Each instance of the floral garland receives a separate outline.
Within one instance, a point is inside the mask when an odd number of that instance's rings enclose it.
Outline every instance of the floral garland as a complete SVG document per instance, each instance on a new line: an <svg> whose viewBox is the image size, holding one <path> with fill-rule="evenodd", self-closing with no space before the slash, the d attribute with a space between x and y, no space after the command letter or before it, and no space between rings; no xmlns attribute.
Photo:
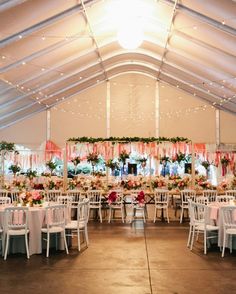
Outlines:
<svg viewBox="0 0 236 294"><path fill-rule="evenodd" d="M189 139L182 137L174 137L170 138L164 137L157 137L159 138L153 137L112 137L106 138L80 137L76 137L78 138L72 137L74 138L70 138L66 141L81 143L88 143L107 142L112 142L113 144L118 143L124 143L124 144L132 142L137 142L150 143L155 142L158 144L164 142L172 142L170 143L184 142L189 143L190 141Z"/></svg>
<svg viewBox="0 0 236 294"><path fill-rule="evenodd" d="M10 152L15 151L15 144L13 143L9 143L5 141L1 141L0 144L0 151L8 151Z"/></svg>

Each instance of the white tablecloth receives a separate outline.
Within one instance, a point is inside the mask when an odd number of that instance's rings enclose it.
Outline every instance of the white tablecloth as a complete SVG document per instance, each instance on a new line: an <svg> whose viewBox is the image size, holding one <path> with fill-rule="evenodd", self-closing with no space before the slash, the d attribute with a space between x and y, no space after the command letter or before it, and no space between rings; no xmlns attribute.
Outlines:
<svg viewBox="0 0 236 294"><path fill-rule="evenodd" d="M29 253L30 255L35 254L41 254L42 252L42 234L41 229L45 223L45 207L29 207L29 217L28 221L29 233ZM14 253L21 252L19 253L24 253L25 251L25 247L24 238L18 238L20 237L16 238L14 239L16 240L11 241L10 252ZM5 207L4 206L0 206L0 227L3 227L3 216ZM58 245L59 245L59 249L64 249L64 245L62 241L60 241Z"/></svg>

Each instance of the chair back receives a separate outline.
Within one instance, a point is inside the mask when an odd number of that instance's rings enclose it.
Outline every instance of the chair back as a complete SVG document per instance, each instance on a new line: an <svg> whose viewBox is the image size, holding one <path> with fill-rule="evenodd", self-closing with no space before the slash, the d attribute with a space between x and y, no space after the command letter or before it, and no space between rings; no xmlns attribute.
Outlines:
<svg viewBox="0 0 236 294"><path fill-rule="evenodd" d="M81 202L79 202L77 210L77 217L78 225L80 224L84 224L84 225L88 223L89 217L89 199L85 199Z"/></svg>
<svg viewBox="0 0 236 294"><path fill-rule="evenodd" d="M19 196L21 192L19 191L11 191L11 198L12 204L14 202L18 202L19 200Z"/></svg>
<svg viewBox="0 0 236 294"><path fill-rule="evenodd" d="M207 197L209 202L214 202L216 201L217 191L215 190L203 190L203 196L206 196Z"/></svg>
<svg viewBox="0 0 236 294"><path fill-rule="evenodd" d="M0 197L0 205L6 205L11 203L11 198L7 197Z"/></svg>
<svg viewBox="0 0 236 294"><path fill-rule="evenodd" d="M47 190L46 196L46 200L49 202L57 202L57 198L60 196L62 196L62 191L60 190Z"/></svg>
<svg viewBox="0 0 236 294"><path fill-rule="evenodd" d="M155 204L167 204L168 206L169 200L169 192L168 190L160 189L156 189L154 192L154 198Z"/></svg>
<svg viewBox="0 0 236 294"><path fill-rule="evenodd" d="M191 201L195 201L196 197L196 192L197 191L193 190L187 189L189 190L185 190L181 191L181 201L182 205L186 205L186 206L188 205L188 201L191 200Z"/></svg>
<svg viewBox="0 0 236 294"><path fill-rule="evenodd" d="M60 227L64 228L65 227L66 213L66 205L64 204L58 204L56 205L52 205L48 206L45 208L46 212L46 224L48 230L51 227Z"/></svg>
<svg viewBox="0 0 236 294"><path fill-rule="evenodd" d="M234 196L224 195L219 195L221 196L216 196L216 202L222 202L229 203L235 199Z"/></svg>
<svg viewBox="0 0 236 294"><path fill-rule="evenodd" d="M228 190L225 192L227 196L234 196L235 200L236 198L236 190Z"/></svg>
<svg viewBox="0 0 236 294"><path fill-rule="evenodd" d="M4 231L12 230L16 230L25 229L26 232L28 228L28 211L29 211L28 207L6 207L4 211Z"/></svg>
<svg viewBox="0 0 236 294"><path fill-rule="evenodd" d="M236 228L236 206L226 206L221 208L222 210L223 226L226 228Z"/></svg>
<svg viewBox="0 0 236 294"><path fill-rule="evenodd" d="M194 202L190 200L189 199L188 205L189 203L189 208L190 222L196 224L205 224L205 220L207 219L207 213L208 207L206 205Z"/></svg>
<svg viewBox="0 0 236 294"><path fill-rule="evenodd" d="M102 194L102 190L90 190L88 191L87 192L87 198L89 199L90 205L99 205L101 204Z"/></svg>
<svg viewBox="0 0 236 294"><path fill-rule="evenodd" d="M9 192L8 190L2 190L4 189L0 190L0 197L7 197Z"/></svg>
<svg viewBox="0 0 236 294"><path fill-rule="evenodd" d="M124 201L124 197L123 190L111 190L110 189L109 194L113 192L117 193L116 194L116 200L110 203L112 205L123 205Z"/></svg>
<svg viewBox="0 0 236 294"><path fill-rule="evenodd" d="M208 197L204 196L197 196L195 200L195 202L199 204L208 205L209 201L208 202Z"/></svg>

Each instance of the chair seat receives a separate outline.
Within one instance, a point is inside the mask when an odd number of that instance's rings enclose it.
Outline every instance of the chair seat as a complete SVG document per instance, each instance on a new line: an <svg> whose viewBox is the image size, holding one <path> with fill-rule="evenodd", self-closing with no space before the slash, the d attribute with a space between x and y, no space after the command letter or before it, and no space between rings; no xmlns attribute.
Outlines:
<svg viewBox="0 0 236 294"><path fill-rule="evenodd" d="M50 227L49 230L47 228L43 228L40 230L44 233L48 233L46 232L53 233L60 233L64 231L65 230L61 227L55 227L57 226L53 227Z"/></svg>
<svg viewBox="0 0 236 294"><path fill-rule="evenodd" d="M206 225L206 230L209 231L215 231L219 230L219 227L218 226L210 225ZM204 224L197 224L196 227L197 231L198 230L204 231L205 229Z"/></svg>
<svg viewBox="0 0 236 294"><path fill-rule="evenodd" d="M102 206L98 204L91 204L93 205L90 204L89 208L92 209L98 209L98 208Z"/></svg>
<svg viewBox="0 0 236 294"><path fill-rule="evenodd" d="M25 234L25 229L13 229L11 230L12 229L8 230L8 234L14 236L26 235ZM28 235L29 231L27 228L27 233Z"/></svg>
<svg viewBox="0 0 236 294"><path fill-rule="evenodd" d="M72 221L65 226L65 229L76 230L78 226L78 224L76 220L74 221ZM84 222L79 222L79 229L83 229L86 225L86 223Z"/></svg>
<svg viewBox="0 0 236 294"><path fill-rule="evenodd" d="M119 209L123 208L124 205L122 204L110 204L109 207L113 209Z"/></svg>
<svg viewBox="0 0 236 294"><path fill-rule="evenodd" d="M229 234L236 235L236 228L227 228L226 230L226 234Z"/></svg>

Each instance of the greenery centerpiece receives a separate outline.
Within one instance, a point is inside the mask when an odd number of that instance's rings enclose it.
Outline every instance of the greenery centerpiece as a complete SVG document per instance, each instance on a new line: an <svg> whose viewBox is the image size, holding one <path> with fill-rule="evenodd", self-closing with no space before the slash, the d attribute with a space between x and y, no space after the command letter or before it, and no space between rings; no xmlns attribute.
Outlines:
<svg viewBox="0 0 236 294"><path fill-rule="evenodd" d="M26 177L27 177L31 180L33 180L33 178L37 177L37 171L35 170L28 169L26 173Z"/></svg>
<svg viewBox="0 0 236 294"><path fill-rule="evenodd" d="M130 155L126 150L123 150L119 155L118 161L119 160L121 163L122 161L122 170L124 174L124 169L126 162L127 159L129 159Z"/></svg>
<svg viewBox="0 0 236 294"><path fill-rule="evenodd" d="M51 159L50 161L46 162L46 165L50 171L51 175L52 175L54 170L56 169L57 165L58 164L54 163Z"/></svg>
<svg viewBox="0 0 236 294"><path fill-rule="evenodd" d="M119 170L120 168L120 166L118 162L113 160L114 159L111 159L107 160L106 164L105 162L106 167L110 168L112 172L116 169Z"/></svg>
<svg viewBox="0 0 236 294"><path fill-rule="evenodd" d="M15 177L17 173L19 173L21 170L20 166L17 165L17 164L13 164L9 167L9 171L11 171L13 173L14 177Z"/></svg>
<svg viewBox="0 0 236 294"><path fill-rule="evenodd" d="M87 160L90 164L91 162L92 168L92 170L94 174L94 169L97 164L98 164L99 160L99 154L96 152L92 152L87 155Z"/></svg>

